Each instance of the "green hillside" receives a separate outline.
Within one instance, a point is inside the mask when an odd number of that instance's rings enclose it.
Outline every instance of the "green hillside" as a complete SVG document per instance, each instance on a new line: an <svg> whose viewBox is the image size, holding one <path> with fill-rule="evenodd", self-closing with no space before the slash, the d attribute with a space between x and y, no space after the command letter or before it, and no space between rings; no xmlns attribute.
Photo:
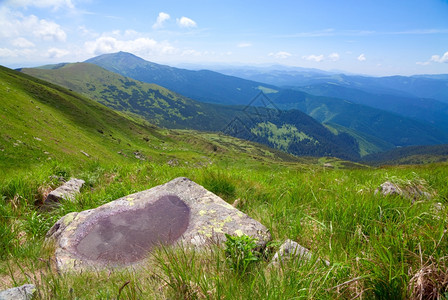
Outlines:
<svg viewBox="0 0 448 300"><path fill-rule="evenodd" d="M79 63L61 65L51 68L22 69L23 72L60 85L81 93L105 105L117 110L142 116L151 123L171 128L183 129L187 128L205 131L223 131L227 134L240 138L253 141L297 155L320 156L333 156L345 159L355 159L359 157L357 144L350 138L344 134L334 135L317 121L300 111L288 111L282 112L270 107L259 107L258 104L266 102L262 94L252 99L253 106L246 107L240 106L225 106L200 102L187 98L156 85L137 81L106 70L93 64ZM272 132L257 130L267 122L274 124L278 127L292 128L312 138L303 140L291 135L282 135L281 142L272 140ZM235 120L239 120L235 129Z"/></svg>

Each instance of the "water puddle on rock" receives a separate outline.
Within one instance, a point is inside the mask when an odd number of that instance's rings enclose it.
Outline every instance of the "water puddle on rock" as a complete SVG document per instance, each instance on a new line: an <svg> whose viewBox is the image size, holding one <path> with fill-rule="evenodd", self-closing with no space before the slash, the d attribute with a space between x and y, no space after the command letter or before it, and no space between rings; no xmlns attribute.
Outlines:
<svg viewBox="0 0 448 300"><path fill-rule="evenodd" d="M98 261L106 263L123 264L132 263L142 259L146 256L153 246L160 244L171 244L176 240L184 233L188 226L190 213L189 207L178 197L174 195L161 196L155 203L147 204L144 208L136 210L129 210L117 212L112 212L108 215L99 218L85 231L87 232L79 241L75 247L78 254L92 261Z"/></svg>

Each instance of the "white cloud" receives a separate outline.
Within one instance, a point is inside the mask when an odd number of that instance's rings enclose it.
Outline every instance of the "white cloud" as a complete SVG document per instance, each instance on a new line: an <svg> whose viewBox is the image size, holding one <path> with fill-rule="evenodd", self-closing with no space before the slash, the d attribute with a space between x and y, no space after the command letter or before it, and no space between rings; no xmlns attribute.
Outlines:
<svg viewBox="0 0 448 300"><path fill-rule="evenodd" d="M337 53L331 53L328 57L329 60L334 61L338 61L340 59L340 55Z"/></svg>
<svg viewBox="0 0 448 300"><path fill-rule="evenodd" d="M33 30L33 34L34 34L47 41L65 41L66 39L66 33L61 29L60 25L57 24L51 21L48 21L43 19L43 20L38 21L38 23L36 23L37 27Z"/></svg>
<svg viewBox="0 0 448 300"><path fill-rule="evenodd" d="M240 42L237 46L237 47L242 48L251 47L252 45L251 43L243 42L241 44Z"/></svg>
<svg viewBox="0 0 448 300"><path fill-rule="evenodd" d="M366 59L365 54L362 54L358 56L357 60L363 62L361 61L366 61Z"/></svg>
<svg viewBox="0 0 448 300"><path fill-rule="evenodd" d="M432 56L430 60L430 61L440 63L448 63L448 51L444 53L443 56L435 55Z"/></svg>
<svg viewBox="0 0 448 300"><path fill-rule="evenodd" d="M20 38L17 38L12 41L12 45L16 47L23 48L28 48L35 47L35 44L28 40L22 37L18 37Z"/></svg>
<svg viewBox="0 0 448 300"><path fill-rule="evenodd" d="M182 17L179 19L177 19L177 22L180 27L185 28L190 28L197 27L197 23L191 19L186 17Z"/></svg>
<svg viewBox="0 0 448 300"><path fill-rule="evenodd" d="M0 48L0 57L16 57L19 55L16 52L6 48Z"/></svg>
<svg viewBox="0 0 448 300"><path fill-rule="evenodd" d="M154 29L158 29L163 27L165 22L170 19L170 15L166 13L162 12L160 12L157 18L156 23L153 24L152 28Z"/></svg>
<svg viewBox="0 0 448 300"><path fill-rule="evenodd" d="M285 59L291 56L292 56L292 54L285 51L278 51L280 52L273 53L269 53L268 55L278 59Z"/></svg>
<svg viewBox="0 0 448 300"><path fill-rule="evenodd" d="M18 12L14 12L6 8L0 8L0 36L5 38L9 37L26 36L32 38L37 37L46 41L66 41L66 34L59 24L44 19L40 19L33 15L25 16Z"/></svg>
<svg viewBox="0 0 448 300"><path fill-rule="evenodd" d="M84 26L78 26L78 32L81 33L82 36L87 37L93 38L98 36L98 34L92 30L89 29Z"/></svg>
<svg viewBox="0 0 448 300"><path fill-rule="evenodd" d="M69 51L62 49L54 48L50 48L47 52L47 57L52 58L59 58L64 56L70 53Z"/></svg>
<svg viewBox="0 0 448 300"><path fill-rule="evenodd" d="M60 8L65 7L71 9L75 8L71 0L7 0L6 3L14 6L23 7L33 7L46 8L50 7L56 10Z"/></svg>
<svg viewBox="0 0 448 300"><path fill-rule="evenodd" d="M126 40L113 37L109 36L104 36L92 41L86 42L85 47L87 52L96 55L107 53L111 53L120 51L124 51L133 53L137 55L145 56L150 55L161 55L172 54L177 52L177 50L167 42L159 42L153 39L142 37L134 39Z"/></svg>
<svg viewBox="0 0 448 300"><path fill-rule="evenodd" d="M36 52L36 50L34 49L16 49L12 50L7 48L0 48L0 57L6 57L10 58L21 57L26 57L31 55L35 56Z"/></svg>
<svg viewBox="0 0 448 300"><path fill-rule="evenodd" d="M431 62L442 63L448 63L448 51L441 56L439 55L432 55L430 59L428 61L424 62L416 62L417 65L420 65L425 66L431 64Z"/></svg>
<svg viewBox="0 0 448 300"><path fill-rule="evenodd" d="M302 56L303 59L311 61L320 62L324 60L325 58L326 57L322 54L320 55L316 55L312 54L314 55Z"/></svg>

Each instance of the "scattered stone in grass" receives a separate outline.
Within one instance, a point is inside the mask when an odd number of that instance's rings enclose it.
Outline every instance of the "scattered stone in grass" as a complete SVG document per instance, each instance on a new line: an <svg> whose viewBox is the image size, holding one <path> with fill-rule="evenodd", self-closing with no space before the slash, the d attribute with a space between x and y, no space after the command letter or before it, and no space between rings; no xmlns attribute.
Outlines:
<svg viewBox="0 0 448 300"><path fill-rule="evenodd" d="M238 199L234 200L233 204L231 205L235 208L237 208L241 200L239 197Z"/></svg>
<svg viewBox="0 0 448 300"><path fill-rule="evenodd" d="M44 204L48 204L54 202L59 202L61 199L72 200L74 199L75 195L79 193L81 188L85 182L85 181L81 179L71 178L71 179L59 187L49 193L44 202Z"/></svg>
<svg viewBox="0 0 448 300"><path fill-rule="evenodd" d="M143 161L145 160L145 156L140 152L137 150L134 152L133 153L135 158Z"/></svg>
<svg viewBox="0 0 448 300"><path fill-rule="evenodd" d="M84 151L82 149L80 152L87 157L90 157L90 155Z"/></svg>
<svg viewBox="0 0 448 300"><path fill-rule="evenodd" d="M415 183L411 181L405 182L404 180L402 184L393 183L389 181L385 181L378 189L376 189L374 193L376 196L379 192L383 196L401 196L408 199L412 200L412 203L419 199L428 200L432 199L432 194L428 192L426 187L424 186L422 182Z"/></svg>
<svg viewBox="0 0 448 300"><path fill-rule="evenodd" d="M0 300L28 300L32 299L34 294L36 290L35 286L32 284L26 284L19 287L12 288L2 291L0 291Z"/></svg>
<svg viewBox="0 0 448 300"><path fill-rule="evenodd" d="M38 137L34 137L34 139L38 141L42 141L42 139Z"/></svg>
<svg viewBox="0 0 448 300"><path fill-rule="evenodd" d="M186 178L181 177L164 184L145 191L129 195L103 205L95 209L69 214L60 219L50 230L47 234L47 242L55 243L56 249L55 254L56 264L59 271L81 271L85 269L98 269L110 267L117 267L138 266L153 248L161 243L200 248L210 243L220 243L226 240L225 234L234 235L247 235L256 239L257 246L263 249L271 238L269 230L264 226L233 207L217 196L199 185Z"/></svg>
<svg viewBox="0 0 448 300"><path fill-rule="evenodd" d="M324 166L326 168L334 168L333 164L329 163L324 163L323 167Z"/></svg>
<svg viewBox="0 0 448 300"><path fill-rule="evenodd" d="M282 263L286 260L293 259L297 258L306 262L310 261L312 258L312 253L306 248L300 245L296 242L288 239L280 246L279 250L275 254L271 261L270 265L276 266ZM327 265L329 265L329 262L325 260L322 261Z"/></svg>
<svg viewBox="0 0 448 300"><path fill-rule="evenodd" d="M179 165L179 161L175 158L174 159L170 159L167 163L168 165L172 167L177 166Z"/></svg>

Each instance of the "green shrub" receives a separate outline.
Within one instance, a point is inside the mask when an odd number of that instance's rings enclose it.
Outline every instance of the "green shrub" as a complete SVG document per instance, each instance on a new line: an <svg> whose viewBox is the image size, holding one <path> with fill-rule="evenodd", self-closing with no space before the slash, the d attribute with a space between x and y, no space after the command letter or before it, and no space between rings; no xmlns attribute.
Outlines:
<svg viewBox="0 0 448 300"><path fill-rule="evenodd" d="M233 271L239 274L243 274L250 269L248 268L259 260L259 253L254 250L256 246L255 239L246 235L238 236L233 236L226 234L227 239L225 243L225 249L226 259L229 266Z"/></svg>

